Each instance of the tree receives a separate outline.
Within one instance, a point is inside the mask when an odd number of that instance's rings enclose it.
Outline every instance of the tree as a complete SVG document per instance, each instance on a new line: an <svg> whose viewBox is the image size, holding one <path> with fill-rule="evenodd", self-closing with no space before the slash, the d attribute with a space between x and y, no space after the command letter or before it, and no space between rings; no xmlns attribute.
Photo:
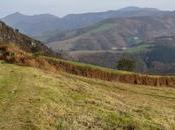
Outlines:
<svg viewBox="0 0 175 130"><path fill-rule="evenodd" d="M133 71L135 68L135 61L131 59L127 58L124 58L120 59L117 63L117 68L120 70Z"/></svg>

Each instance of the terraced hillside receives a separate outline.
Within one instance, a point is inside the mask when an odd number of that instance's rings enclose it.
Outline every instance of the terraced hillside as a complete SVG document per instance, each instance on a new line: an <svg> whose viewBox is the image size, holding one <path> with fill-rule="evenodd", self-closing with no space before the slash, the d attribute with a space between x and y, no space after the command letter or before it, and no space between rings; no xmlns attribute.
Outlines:
<svg viewBox="0 0 175 130"><path fill-rule="evenodd" d="M113 129L130 130L175 130L175 89L169 88L160 88L130 85L116 82L110 82L85 78L61 72L57 73L52 73L28 67L24 67L6 63L1 60L0 65L0 129L5 130L44 130L48 129L55 130L70 130L101 129L109 130Z"/></svg>

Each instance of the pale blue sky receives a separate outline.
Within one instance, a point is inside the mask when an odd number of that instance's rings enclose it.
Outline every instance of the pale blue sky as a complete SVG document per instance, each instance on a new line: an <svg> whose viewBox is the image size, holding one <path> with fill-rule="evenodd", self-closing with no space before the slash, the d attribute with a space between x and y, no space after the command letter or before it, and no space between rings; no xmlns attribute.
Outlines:
<svg viewBox="0 0 175 130"><path fill-rule="evenodd" d="M59 16L63 16L67 14L76 13L92 12L96 11L115 10L125 7L130 6L146 7L150 7L162 9L167 10L175 10L175 0L0 0L0 17L4 16L11 13L18 12L19 12L30 15L34 14L49 13Z"/></svg>

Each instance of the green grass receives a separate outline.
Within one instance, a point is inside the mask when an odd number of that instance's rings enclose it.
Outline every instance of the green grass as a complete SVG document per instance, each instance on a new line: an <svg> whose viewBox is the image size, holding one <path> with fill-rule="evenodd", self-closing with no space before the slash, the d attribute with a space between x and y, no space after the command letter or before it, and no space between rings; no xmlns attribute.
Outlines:
<svg viewBox="0 0 175 130"><path fill-rule="evenodd" d="M89 79L60 72L56 74L46 72L36 69L28 67L24 67L0 62L0 129L5 130L86 130L90 129L97 130L140 130L175 130L175 89L169 88L158 88L146 86L137 86L112 82L102 81L101 80Z"/></svg>
<svg viewBox="0 0 175 130"><path fill-rule="evenodd" d="M117 26L118 26L118 24L110 23L104 23L96 25L94 29L90 30L88 33L93 33L104 32L108 30L110 30Z"/></svg>
<svg viewBox="0 0 175 130"><path fill-rule="evenodd" d="M48 59L48 60L55 61L57 63L62 62L74 65L78 67L79 68L86 69L90 68L88 69L96 70L97 69L105 72L117 74L135 74L137 73L121 70L116 70L108 68L98 66L90 64L83 63L74 61L63 60L61 59L50 57L40 56L41 58Z"/></svg>
<svg viewBox="0 0 175 130"><path fill-rule="evenodd" d="M125 52L130 53L136 53L143 52L149 50L147 49L151 47L154 45L144 44L140 44L142 45L138 45L138 46L126 49Z"/></svg>

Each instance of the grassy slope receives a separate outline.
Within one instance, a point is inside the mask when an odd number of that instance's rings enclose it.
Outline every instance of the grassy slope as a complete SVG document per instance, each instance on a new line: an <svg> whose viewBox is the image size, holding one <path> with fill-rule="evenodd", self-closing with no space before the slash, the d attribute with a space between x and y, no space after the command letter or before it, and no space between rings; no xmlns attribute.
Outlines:
<svg viewBox="0 0 175 130"><path fill-rule="evenodd" d="M126 129L131 130L135 128L143 130L147 130L151 129L153 130L160 129L175 130L175 89L165 88L142 87L118 83L112 83L103 81L84 78L64 73L52 74L28 67L22 67L1 62L0 63L0 129L7 130L57 130L67 130L71 129L75 130L94 129Z"/></svg>
<svg viewBox="0 0 175 130"><path fill-rule="evenodd" d="M150 47L154 46L152 45L146 44L143 44L130 48L127 49L123 52L128 53L136 53L148 51Z"/></svg>

